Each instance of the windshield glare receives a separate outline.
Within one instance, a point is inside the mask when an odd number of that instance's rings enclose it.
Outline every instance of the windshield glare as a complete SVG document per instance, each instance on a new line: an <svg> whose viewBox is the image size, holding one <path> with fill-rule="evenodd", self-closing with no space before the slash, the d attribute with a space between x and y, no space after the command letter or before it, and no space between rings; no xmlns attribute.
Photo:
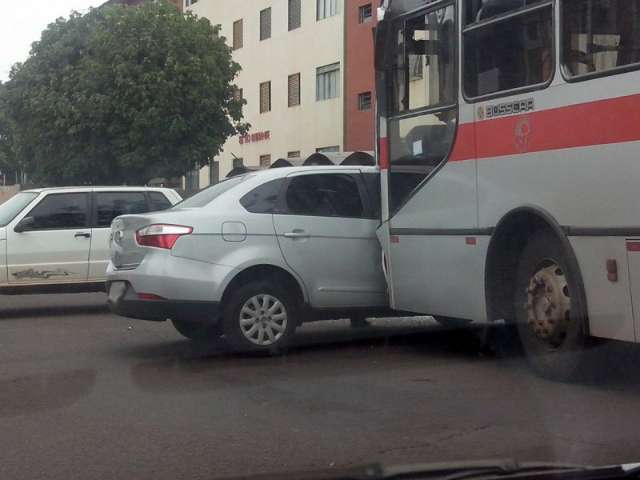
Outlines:
<svg viewBox="0 0 640 480"><path fill-rule="evenodd" d="M0 206L0 226L5 226L9 223L30 203L39 195L34 192L22 192L17 194L2 204Z"/></svg>

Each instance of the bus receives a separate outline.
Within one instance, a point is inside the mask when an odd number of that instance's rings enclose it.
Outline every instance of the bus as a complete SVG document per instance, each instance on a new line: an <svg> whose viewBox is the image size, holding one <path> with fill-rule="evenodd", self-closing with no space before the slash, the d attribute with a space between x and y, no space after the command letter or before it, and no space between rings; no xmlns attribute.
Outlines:
<svg viewBox="0 0 640 480"><path fill-rule="evenodd" d="M381 168L382 221L378 234L382 246L391 306L397 310L429 314L444 323L465 321L488 322L503 320L515 326L528 358L538 371L557 378L570 378L585 371L592 346L601 338L635 342L640 341L640 0L381 0L375 42L377 105L377 160Z"/></svg>

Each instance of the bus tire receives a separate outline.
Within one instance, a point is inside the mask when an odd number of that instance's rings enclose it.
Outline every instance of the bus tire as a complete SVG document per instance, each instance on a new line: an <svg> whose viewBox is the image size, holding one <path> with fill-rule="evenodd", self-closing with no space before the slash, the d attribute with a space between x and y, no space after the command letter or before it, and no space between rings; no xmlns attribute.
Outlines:
<svg viewBox="0 0 640 480"><path fill-rule="evenodd" d="M556 236L546 231L538 231L530 237L520 257L516 275L514 306L516 327L526 358L535 371L547 378L564 381L581 379L588 372L587 355L590 339L586 333L587 317L584 292L579 273L572 270L568 254L562 244Z"/></svg>

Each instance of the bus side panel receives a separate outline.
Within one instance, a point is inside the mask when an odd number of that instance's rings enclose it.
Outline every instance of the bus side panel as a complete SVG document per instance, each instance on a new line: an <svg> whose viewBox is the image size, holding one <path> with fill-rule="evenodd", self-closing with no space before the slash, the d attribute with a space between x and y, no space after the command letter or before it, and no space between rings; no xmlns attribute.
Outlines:
<svg viewBox="0 0 640 480"><path fill-rule="evenodd" d="M396 307L415 312L454 317L479 321L486 321L484 286L484 262L489 242L489 237L475 237L476 245L468 245L466 236L401 236L398 243L391 244L394 271L403 273L394 277L394 298Z"/></svg>
<svg viewBox="0 0 640 480"><path fill-rule="evenodd" d="M395 308L422 313L435 314L477 320L486 318L484 290L484 265L488 239L469 235L446 234L449 229L475 229L477 225L475 160L448 163L413 196L390 221L392 231L397 237L398 243L390 243L390 253L394 304ZM413 229L413 235L402 235L402 228Z"/></svg>
<svg viewBox="0 0 640 480"><path fill-rule="evenodd" d="M576 255L583 279L587 302L590 332L593 336L625 341L636 341L630 290L630 277L627 265L627 256L625 239L621 237L569 237L570 242ZM616 282L610 281L607 276L606 260L616 260L618 272L618 278Z"/></svg>

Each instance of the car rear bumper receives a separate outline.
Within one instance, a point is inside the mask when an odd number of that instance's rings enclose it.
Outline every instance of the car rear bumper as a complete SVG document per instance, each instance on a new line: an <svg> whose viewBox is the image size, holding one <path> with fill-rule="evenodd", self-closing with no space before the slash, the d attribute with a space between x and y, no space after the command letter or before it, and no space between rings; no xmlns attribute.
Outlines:
<svg viewBox="0 0 640 480"><path fill-rule="evenodd" d="M164 321L168 319L175 319L195 321L213 324L218 322L220 311L220 302L206 301L188 301L164 299L141 299L129 282L114 281L107 282L108 306L113 313L124 317L153 321ZM114 287L118 283L125 283L124 291Z"/></svg>

